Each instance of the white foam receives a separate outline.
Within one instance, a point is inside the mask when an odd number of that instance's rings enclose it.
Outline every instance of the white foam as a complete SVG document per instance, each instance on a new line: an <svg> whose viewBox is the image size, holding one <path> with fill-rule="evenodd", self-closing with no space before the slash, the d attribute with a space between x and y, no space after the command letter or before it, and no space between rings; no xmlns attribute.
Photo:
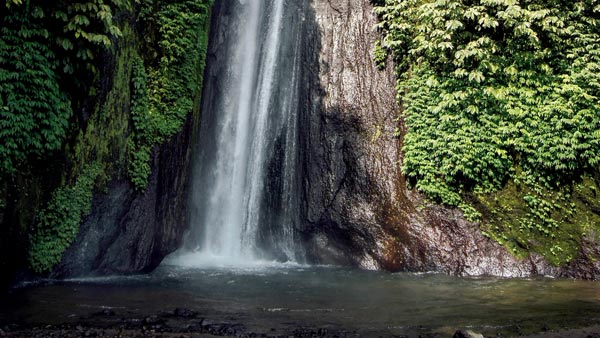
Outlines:
<svg viewBox="0 0 600 338"><path fill-rule="evenodd" d="M286 262L282 262L270 260L263 260L250 257L246 258L238 256L221 255L210 252L194 251L183 252L177 252L169 256L163 261L163 265L168 266L174 266L186 268L213 269L222 269L235 271L258 272L263 272L269 270L296 269L302 269L310 266L290 261Z"/></svg>

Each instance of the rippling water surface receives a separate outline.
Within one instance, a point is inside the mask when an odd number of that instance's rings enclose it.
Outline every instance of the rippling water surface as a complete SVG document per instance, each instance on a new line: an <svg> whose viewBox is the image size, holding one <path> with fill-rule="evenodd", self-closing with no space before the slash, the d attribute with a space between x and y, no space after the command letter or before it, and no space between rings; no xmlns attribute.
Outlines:
<svg viewBox="0 0 600 338"><path fill-rule="evenodd" d="M243 268L226 267L190 268L163 266L150 275L123 277L91 278L26 285L12 291L2 303L0 318L5 321L24 321L30 323L61 323L76 319L83 314L96 312L111 307L117 314L142 315L184 307L198 311L200 316L240 322L256 332L300 326L342 328L363 333L450 332L458 328L468 328L481 332L537 332L544 326L551 328L597 325L600 321L600 283L594 282L540 278L535 279L458 278L435 274L425 274L373 272L331 267L311 267L292 264L286 265L265 263Z"/></svg>

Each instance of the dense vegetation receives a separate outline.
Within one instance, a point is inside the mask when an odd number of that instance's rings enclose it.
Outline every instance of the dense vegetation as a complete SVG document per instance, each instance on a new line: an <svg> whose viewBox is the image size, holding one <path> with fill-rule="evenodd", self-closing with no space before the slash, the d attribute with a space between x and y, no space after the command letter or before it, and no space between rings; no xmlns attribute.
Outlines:
<svg viewBox="0 0 600 338"><path fill-rule="evenodd" d="M112 11L124 4L119 1L113 1L110 6L102 1L84 2L56 1L49 5L43 1L32 1L11 0L0 4L3 13L0 17L2 24L0 38L0 121L0 175L10 174L32 157L42 157L61 149L72 117L73 95L85 93L86 87L85 80L97 72L92 61L101 48L111 47L111 38L119 36L120 32L112 19Z"/></svg>
<svg viewBox="0 0 600 338"><path fill-rule="evenodd" d="M26 236L30 237L26 254L33 271L50 272L76 237L82 219L89 211L94 188L103 188L107 181L127 175L135 189L144 191L151 171L150 162L152 150L178 131L192 110L201 88L208 29L211 0L162 1L96 0L78 1L0 0L0 221L3 225L1 249L3 257L10 249L15 238Z"/></svg>
<svg viewBox="0 0 600 338"><path fill-rule="evenodd" d="M142 18L145 27L150 27L158 33L156 44L157 55L145 55L149 66L147 72L141 58L136 58L133 70L133 81L132 113L134 136L132 140L130 156L129 175L136 188L140 190L145 189L150 171L149 161L152 148L177 132L194 106L194 95L202 86L202 78L208 41L208 26L211 1L188 0L174 3L162 2L155 3L146 2L142 9Z"/></svg>
<svg viewBox="0 0 600 338"><path fill-rule="evenodd" d="M517 254L535 249L557 265L572 260L583 237L590 236L599 224L596 194L600 156L600 6L597 1L495 0L380 0L375 2L383 37L374 50L376 61L382 68L391 53L396 67L398 97L405 109L403 117L408 129L403 145L404 158L403 169L413 186L438 202L460 207L471 220L485 218L490 225L483 229L487 235L506 245Z"/></svg>
<svg viewBox="0 0 600 338"><path fill-rule="evenodd" d="M28 221L36 222L32 232L20 230L31 237L29 260L33 269L39 272L48 270L59 261L62 253L75 238L81 218L89 208L94 182L101 168L90 163L87 167L92 168L65 177L65 184L51 194L51 200L43 211L36 212L36 203L43 199L41 189L52 186L38 184L47 177L31 177L40 174L38 167L42 162L64 170L76 169L77 164L60 163L71 133L84 121L72 112L81 109L82 102L81 98L93 95L93 85L98 73L96 65L98 56L112 46L112 41L122 35L113 18L113 12L127 8L128 3L117 0L105 3L101 0L85 2L59 1L50 3L32 0L11 0L0 4L2 11L0 17L2 24L0 40L0 179L4 182L31 182L3 186L2 199L10 192L12 198L25 202L30 192L39 199L29 198L31 205L10 221L21 224L8 224L4 227L29 227Z"/></svg>
<svg viewBox="0 0 600 338"><path fill-rule="evenodd" d="M39 212L37 218L37 231L33 234L29 254L30 264L34 271L40 272L49 271L60 262L63 253L76 238L81 220L90 211L93 188L96 178L100 175L102 168L95 163L87 167L72 186L65 186L54 191L47 207Z"/></svg>

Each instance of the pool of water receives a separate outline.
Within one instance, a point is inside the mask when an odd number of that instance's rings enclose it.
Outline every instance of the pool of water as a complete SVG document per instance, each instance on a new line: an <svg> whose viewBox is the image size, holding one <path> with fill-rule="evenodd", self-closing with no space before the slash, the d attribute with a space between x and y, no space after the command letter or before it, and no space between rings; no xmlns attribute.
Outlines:
<svg viewBox="0 0 600 338"><path fill-rule="evenodd" d="M485 333L511 332L516 334L538 332L544 327L552 329L596 325L600 322L600 283L594 282L543 278L525 279L475 278L460 278L437 274L391 273L366 271L333 267L312 267L292 264L276 265L265 264L244 268L218 267L204 268L163 266L151 274L139 276L79 279L23 285L4 296L0 310L0 322L61 323L76 319L83 314L96 312L108 308L114 309L116 313L147 314L183 307L198 311L201 316L236 321L257 332L305 326L313 327L342 328L367 335L430 332L450 333L459 328L466 328Z"/></svg>

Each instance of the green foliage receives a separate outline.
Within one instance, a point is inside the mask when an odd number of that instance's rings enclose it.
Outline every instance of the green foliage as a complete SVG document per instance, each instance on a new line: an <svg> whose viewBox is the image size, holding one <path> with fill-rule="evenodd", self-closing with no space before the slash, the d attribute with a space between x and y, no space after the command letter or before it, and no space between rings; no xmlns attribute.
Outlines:
<svg viewBox="0 0 600 338"><path fill-rule="evenodd" d="M188 0L179 3L162 2L158 3L146 2L141 11L147 26L158 32L156 58L147 60L147 68L140 58L135 62L132 72L132 111L133 133L129 148L130 152L128 169L130 178L136 189L143 190L146 186L150 171L149 161L153 147L159 144L179 131L187 116L194 109L194 100L202 87L202 78L208 40L208 30L210 19L210 8L213 0Z"/></svg>
<svg viewBox="0 0 600 338"><path fill-rule="evenodd" d="M31 246L29 252L29 260L31 268L38 273L48 272L60 261L63 253L76 238L81 220L90 211L94 182L103 170L99 164L93 164L86 167L74 184L61 187L53 193L50 201L45 209L39 212L36 218L37 225L31 240Z"/></svg>
<svg viewBox="0 0 600 338"><path fill-rule="evenodd" d="M33 270L42 273L52 269L75 238L82 219L89 211L91 198L95 182L99 187L108 179L122 176L127 171L137 189L144 189L150 174L150 156L153 148L178 131L190 112L198 113L194 102L200 94L208 34L210 1L136 1L135 9L128 0L89 0L80 2L66 1L47 2L40 0L8 0L0 4L0 109L0 175L22 173L40 160L49 159L52 169L42 173L55 179L59 170L64 170L61 175L66 183L51 194L51 200L42 211L33 210L28 213L35 215L35 226L30 236L29 261ZM109 74L99 74L97 55L111 53L115 63ZM32 183L25 189L19 190L20 201L27 201L30 188L41 200L46 193L40 184ZM133 30L131 25L137 9L142 19ZM139 56L139 48L144 50L144 61ZM96 98L95 84L100 89ZM96 82L109 76L108 81Z"/></svg>
<svg viewBox="0 0 600 338"><path fill-rule="evenodd" d="M44 17L48 17L49 24L63 28L56 32L54 41L58 49L62 50L64 56L63 61L63 71L68 74L83 74L87 72L97 73L95 65L92 61L101 50L106 50L112 46L112 40L122 37L122 33L113 18L113 13L118 10L129 7L129 1L119 0L106 1L102 0L93 0L83 2L59 1L45 9L43 6L37 7Z"/></svg>
<svg viewBox="0 0 600 338"><path fill-rule="evenodd" d="M14 17L4 19L4 24L0 29L0 173L14 173L16 167L30 156L38 156L61 148L72 112L69 99L59 88L59 79L55 71L59 63L54 53L44 42L49 34L47 30L31 22L19 12Z"/></svg>
<svg viewBox="0 0 600 338"><path fill-rule="evenodd" d="M155 115L151 115L149 109L149 96L147 84L148 80L143 61L140 56L136 56L133 63L131 81L132 92L131 97L131 119L133 123L133 139L129 141L128 149L136 149L129 152L129 166L128 171L130 175L130 180L138 190L144 189L147 184L147 179L151 173L151 169L149 164L151 149L148 145L160 141L156 125Z"/></svg>
<svg viewBox="0 0 600 338"><path fill-rule="evenodd" d="M597 195L599 187L598 181L586 176L581 182L558 189L531 189L524 185L510 182L501 190L492 193L479 195L475 200L478 209L482 211L489 223L482 225L482 229L487 236L506 246L517 256L524 257L532 250L542 254L553 264L560 265L570 261L578 255L580 243L584 240L592 239L597 230L600 223L600 200Z"/></svg>
<svg viewBox="0 0 600 338"><path fill-rule="evenodd" d="M99 0L88 2L55 1L50 3L31 0L19 1L14 0L5 2L5 10L0 13L1 30L0 39L0 175L13 174L18 167L27 163L32 157L41 158L62 148L72 116L72 107L77 105L71 101L74 95L76 101L82 94L72 88L79 86L86 87L90 85L87 73L96 71L91 61L98 48L105 48L111 45L111 38L120 36L120 31L112 20L112 7ZM121 0L111 2L115 8L124 5Z"/></svg>
<svg viewBox="0 0 600 338"><path fill-rule="evenodd" d="M19 221L28 220L37 213L37 227L31 235L29 254L30 265L37 272L49 271L59 261L62 253L74 239L81 219L87 212L94 182L98 174L100 165L95 164L99 157L91 157L84 160L64 161L77 134L79 122L87 117L73 115L73 111L82 111L82 102L88 98L97 75L95 56L108 50L121 33L112 18L113 12L128 7L129 1L117 0L108 1L94 0L81 2L71 1L10 0L0 2L0 98L0 181L20 182L21 186L13 186L15 202L24 203L31 202L31 210L17 206ZM42 196L46 188L54 185L38 183L45 178L30 175L47 175L55 179L55 170L66 169L62 176L76 183L72 186L63 186L52 194L52 199L43 212L36 211L36 196ZM48 161L49 170L32 170L33 165ZM93 131L93 126L85 131ZM9 229L8 233L16 231Z"/></svg>
<svg viewBox="0 0 600 338"><path fill-rule="evenodd" d="M137 54L137 45L131 42L136 40L136 34L126 20L120 27L124 37L116 42L115 47L117 52L114 56L114 63L111 67L110 81L104 82L111 86L103 89L107 92L102 98L97 100L94 106L90 109L92 113L87 122L85 128L77 131L76 141L68 153L69 157L69 162L73 164L70 177L77 176L86 165L93 162L103 163L105 175L110 178L122 177L126 175L127 169L127 138L130 132L130 125L131 113L129 108L131 101L131 76L134 60Z"/></svg>
<svg viewBox="0 0 600 338"><path fill-rule="evenodd" d="M404 172L415 187L437 201L453 206L459 206L472 220L481 216L465 196L472 193L480 196L502 190L511 181L530 194L519 195L526 210L510 224L531 239L555 239L563 235L561 228L573 223L578 209L571 208L572 198L558 198L558 194L564 195L586 174L592 175L597 171L600 160L600 33L597 19L600 7L595 1L439 0L385 0L374 9L381 19L378 26L384 35L376 55L378 64L385 59L381 51L391 53L397 66L399 98L404 105L408 132L404 140ZM554 263L564 263L573 257L563 254L564 248L543 251ZM518 243L521 247L536 248L514 237L505 240L500 237L512 231L500 224L496 239Z"/></svg>
<svg viewBox="0 0 600 338"><path fill-rule="evenodd" d="M45 28L46 32L45 40L41 41L54 51L61 63L59 71L65 74L73 74L87 79L86 72L96 72L95 65L91 60L101 51L113 45L111 40L122 36L118 26L113 20L113 14L116 10L130 8L130 0L113 0L106 2L102 0L93 0L82 2L76 2L63 0L50 2L39 0L10 0L5 2L8 12L0 14L6 20L10 20L16 16L24 16L30 21ZM86 83L82 80L76 79L75 83L81 85Z"/></svg>
<svg viewBox="0 0 600 338"><path fill-rule="evenodd" d="M374 56L374 60L379 70L381 70L385 69L386 63L388 56L388 54L386 50L382 47L381 42L380 40L377 40L373 51Z"/></svg>

